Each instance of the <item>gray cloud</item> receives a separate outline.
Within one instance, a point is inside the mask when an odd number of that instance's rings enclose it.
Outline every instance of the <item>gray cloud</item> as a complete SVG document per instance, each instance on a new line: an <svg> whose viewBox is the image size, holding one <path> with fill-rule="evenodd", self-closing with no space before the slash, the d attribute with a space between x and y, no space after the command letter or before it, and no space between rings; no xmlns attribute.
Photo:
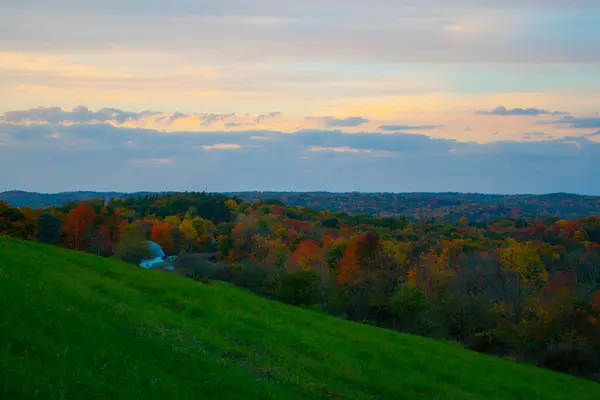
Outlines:
<svg viewBox="0 0 600 400"><path fill-rule="evenodd" d="M158 114L158 112L148 111L138 112L128 112L113 108L104 108L97 111L93 111L84 106L79 106L70 111L66 111L59 107L41 107L20 111L9 111L3 114L2 120L13 123L41 122L50 123L59 123L72 122L81 123L100 122L115 121L123 123L129 120L136 120L141 118ZM184 114L177 113L177 117Z"/></svg>
<svg viewBox="0 0 600 400"><path fill-rule="evenodd" d="M256 119L256 122L257 124L267 119L274 119L281 116L283 114L280 112L272 112L267 114L263 114L259 115Z"/></svg>
<svg viewBox="0 0 600 400"><path fill-rule="evenodd" d="M354 127L359 126L370 121L368 119L360 117L347 117L349 118L339 119L335 119L328 122L327 125L329 127Z"/></svg>
<svg viewBox="0 0 600 400"><path fill-rule="evenodd" d="M386 131L396 131L417 130L427 130L434 129L438 126L434 125L381 125L378 129Z"/></svg>
<svg viewBox="0 0 600 400"><path fill-rule="evenodd" d="M144 129L118 128L107 124L45 125L0 124L0 168L0 190L19 189L46 191L85 189L130 191L141 190L194 190L208 185L209 190L251 190L416 191L523 192L555 192L559 191L600 194L600 183L596 178L600 172L600 145L584 137L538 142L496 142L489 144L466 143L414 134L393 134L371 133L348 134L330 130L306 130L291 134L272 131L214 132L185 132L173 134ZM241 146L236 151L226 150L223 145ZM343 152L349 149L370 150L371 152ZM215 146L208 152L201 146ZM260 136L269 140L252 140ZM322 151L309 151L317 147ZM386 152L382 158L378 152Z"/></svg>
<svg viewBox="0 0 600 400"><path fill-rule="evenodd" d="M226 120L229 118L234 117L237 115L235 113L219 114L212 113L208 113L206 114L200 114L199 116L202 121L201 125L206 126L210 125L212 122L217 121L221 121Z"/></svg>
<svg viewBox="0 0 600 400"><path fill-rule="evenodd" d="M568 114L567 112L555 111L551 111L543 109L533 108L515 108L509 109L503 106L499 106L490 111L478 111L477 114L480 115L489 115L512 116L528 116L551 115L563 115Z"/></svg>
<svg viewBox="0 0 600 400"><path fill-rule="evenodd" d="M17 124L32 123L48 123L52 124L75 123L89 124L90 123L103 123L114 122L121 124L130 121L137 121L144 118L156 116L156 122L168 124L180 119L192 116L196 117L202 126L209 126L216 121L225 121L238 116L234 113L202 113L188 114L177 112L167 115L159 115L163 112L148 111L138 112L128 112L113 108L104 108L98 111L93 111L83 106L79 106L70 111L66 111L59 107L40 107L27 110L17 111L9 111L0 117L0 121ZM254 124L257 124L267 119L274 119L282 115L280 112L272 112L267 114L262 114L256 117ZM224 124L229 127L237 127L247 125L252 125L252 123L240 123L233 121L229 121Z"/></svg>
<svg viewBox="0 0 600 400"><path fill-rule="evenodd" d="M572 128L579 129L593 129L600 128L600 117L578 117L568 116L558 120L554 121L551 123L562 125L567 125Z"/></svg>
<svg viewBox="0 0 600 400"><path fill-rule="evenodd" d="M434 139L428 136L412 134L392 134L372 133L346 134L339 131L322 130L300 130L288 140L294 141L304 146L318 146L326 148L340 148L347 147L355 149L393 152L398 153L408 153L416 151L427 151L432 153L437 152L445 152L452 148L457 142L451 139Z"/></svg>

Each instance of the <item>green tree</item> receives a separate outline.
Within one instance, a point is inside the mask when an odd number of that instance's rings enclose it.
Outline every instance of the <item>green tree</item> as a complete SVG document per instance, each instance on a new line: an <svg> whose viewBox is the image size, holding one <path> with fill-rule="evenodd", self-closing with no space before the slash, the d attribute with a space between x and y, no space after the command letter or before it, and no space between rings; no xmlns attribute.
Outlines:
<svg viewBox="0 0 600 400"><path fill-rule="evenodd" d="M311 305L319 302L319 277L315 272L299 269L294 271L284 273L277 282L275 286L275 295L282 301L294 305Z"/></svg>
<svg viewBox="0 0 600 400"><path fill-rule="evenodd" d="M61 234L60 230L61 226L61 222L60 219L50 213L45 213L40 216L38 220L37 237L38 242L43 243L54 245L58 245L60 241Z"/></svg>
<svg viewBox="0 0 600 400"><path fill-rule="evenodd" d="M138 265L145 259L149 259L151 257L151 253L144 229L142 228L140 224L136 222L128 226L123 233L118 244L115 249L115 257L126 262Z"/></svg>

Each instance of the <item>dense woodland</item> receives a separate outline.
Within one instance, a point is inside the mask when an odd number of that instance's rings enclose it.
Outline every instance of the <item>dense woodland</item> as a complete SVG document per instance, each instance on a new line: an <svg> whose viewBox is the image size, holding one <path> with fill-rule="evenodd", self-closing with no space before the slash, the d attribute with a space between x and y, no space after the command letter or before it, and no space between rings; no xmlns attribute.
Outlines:
<svg viewBox="0 0 600 400"><path fill-rule="evenodd" d="M0 201L0 234L28 239L123 260L136 264L148 256L147 240L157 241L168 255L178 255L175 271L205 283L215 280L228 281L267 297L353 320L438 339L458 342L473 350L493 354L592 379L600 379L600 217L591 216L575 219L554 216L546 218L502 217L485 221L472 220L464 216L454 219L432 218L416 211L419 217L350 214L286 205L278 200L246 202L239 198L215 194L184 193L85 201L38 209L27 207L16 208Z"/></svg>
<svg viewBox="0 0 600 400"><path fill-rule="evenodd" d="M230 194L250 202L276 199L289 205L313 208L319 210L357 214L362 213L379 216L387 216L404 215L410 218L440 218L455 220L466 217L473 221L483 221L501 218L551 218L574 219L600 214L600 197L558 193L541 195L502 195L459 193L340 193L316 192L296 193L290 192L235 192Z"/></svg>
<svg viewBox="0 0 600 400"><path fill-rule="evenodd" d="M600 215L600 196L587 196L561 193L540 195L501 195L458 193L359 193L299 192L229 192L224 195L235 196L247 202L277 200L291 206L307 207L319 210L381 216L406 216L410 219L421 218L442 218L455 221L464 216L474 222L485 221L501 218L522 218L539 219L544 218L577 219L588 216ZM95 199L134 198L141 196L173 193L152 193L148 192L128 193L106 192L70 192L47 194L18 191L0 192L0 199L16 207L28 206L38 208L57 206L76 201L86 201Z"/></svg>

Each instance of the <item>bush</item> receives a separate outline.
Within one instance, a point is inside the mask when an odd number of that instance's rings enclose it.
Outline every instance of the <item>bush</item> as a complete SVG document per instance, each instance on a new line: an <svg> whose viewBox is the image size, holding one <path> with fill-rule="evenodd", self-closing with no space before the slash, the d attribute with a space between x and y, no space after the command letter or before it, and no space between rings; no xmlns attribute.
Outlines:
<svg viewBox="0 0 600 400"><path fill-rule="evenodd" d="M144 260L152 258L152 253L142 227L139 223L134 223L127 227L125 231L121 236L120 240L115 249L115 257L125 262L126 262L138 265Z"/></svg>
<svg viewBox="0 0 600 400"><path fill-rule="evenodd" d="M246 288L254 292L269 296L273 296L273 279L269 270L255 264L249 262L243 264L234 270L233 279L233 283L238 286Z"/></svg>
<svg viewBox="0 0 600 400"><path fill-rule="evenodd" d="M187 277L201 281L205 283L218 278L218 273L217 266L213 263L207 260L206 255L195 253L183 253L175 261L174 266L177 271Z"/></svg>
<svg viewBox="0 0 600 400"><path fill-rule="evenodd" d="M61 223L60 219L50 213L46 212L46 213L41 214L38 220L38 226L37 239L40 243L44 243L54 245L58 245L60 241L61 233Z"/></svg>
<svg viewBox="0 0 600 400"><path fill-rule="evenodd" d="M315 273L311 271L301 270L297 270L292 272L286 272L279 278L275 284L275 296L280 300L286 303L294 305L303 305L307 306L315 304L319 302L319 276Z"/></svg>
<svg viewBox="0 0 600 400"><path fill-rule="evenodd" d="M518 337L516 332L507 325L506 327L490 329L475 333L466 340L466 347L474 351L483 353L492 354L499 356L506 356L511 354L518 345Z"/></svg>
<svg viewBox="0 0 600 400"><path fill-rule="evenodd" d="M466 341L473 336L485 332L491 332L498 328L502 323L501 316L494 311L493 303L481 296L475 296L463 294L453 294L447 293L434 302L439 315L439 320L444 327L450 337L455 340Z"/></svg>
<svg viewBox="0 0 600 400"><path fill-rule="evenodd" d="M405 332L426 335L430 335L439 328L431 318L431 304L427 296L416 287L408 284L404 284L392 295L390 306L392 317L394 320L394 326Z"/></svg>
<svg viewBox="0 0 600 400"><path fill-rule="evenodd" d="M569 374L586 377L592 376L600 370L600 349L593 346L585 341L580 341L564 339L562 341L550 343L542 353L538 355L538 365L542 367Z"/></svg>

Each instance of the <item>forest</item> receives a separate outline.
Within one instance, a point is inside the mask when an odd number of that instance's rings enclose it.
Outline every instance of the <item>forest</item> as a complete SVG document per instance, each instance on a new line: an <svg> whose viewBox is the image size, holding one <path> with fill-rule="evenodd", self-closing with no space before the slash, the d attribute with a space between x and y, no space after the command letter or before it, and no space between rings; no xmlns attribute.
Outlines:
<svg viewBox="0 0 600 400"><path fill-rule="evenodd" d="M504 217L517 218L547 218L556 217L566 219L574 219L594 215L600 215L600 197L559 193L539 195L528 194L512 195L503 195L468 193L364 193L360 192L348 193L308 192L233 192L229 195L234 195L246 201L265 200L279 200L289 205L308 207L320 210L337 211L355 214L364 213L371 215L384 216L404 215L410 218L440 218L456 220L464 216L474 221L486 221Z"/></svg>
<svg viewBox="0 0 600 400"><path fill-rule="evenodd" d="M562 193L538 195L503 195L468 193L366 193L362 192L342 193L320 192L264 192L253 191L222 193L228 196L234 196L247 202L277 200L290 206L307 207L322 211L340 212L381 216L391 216L404 215L410 219L421 218L442 218L450 220L457 220L464 216L475 222L504 218L528 218L535 219L546 218L577 219L588 216L600 215L600 197ZM43 208L51 206L60 206L66 203L98 199L127 198L137 198L141 196L174 194L170 192L155 193L149 192L128 193L79 191L47 194L19 191L0 192L0 199L16 207L29 206L35 208Z"/></svg>
<svg viewBox="0 0 600 400"><path fill-rule="evenodd" d="M484 220L471 219L464 215L454 219L426 216L352 214L284 204L280 198L245 201L240 197L203 193L172 193L78 201L43 208L15 207L0 201L0 234L115 258L134 264L149 257L148 239L158 243L168 255L176 255L175 271L205 284L214 280L227 281L265 297L347 319L413 334L459 343L469 349L600 381L600 216L573 218L554 216L523 217L507 216Z"/></svg>

